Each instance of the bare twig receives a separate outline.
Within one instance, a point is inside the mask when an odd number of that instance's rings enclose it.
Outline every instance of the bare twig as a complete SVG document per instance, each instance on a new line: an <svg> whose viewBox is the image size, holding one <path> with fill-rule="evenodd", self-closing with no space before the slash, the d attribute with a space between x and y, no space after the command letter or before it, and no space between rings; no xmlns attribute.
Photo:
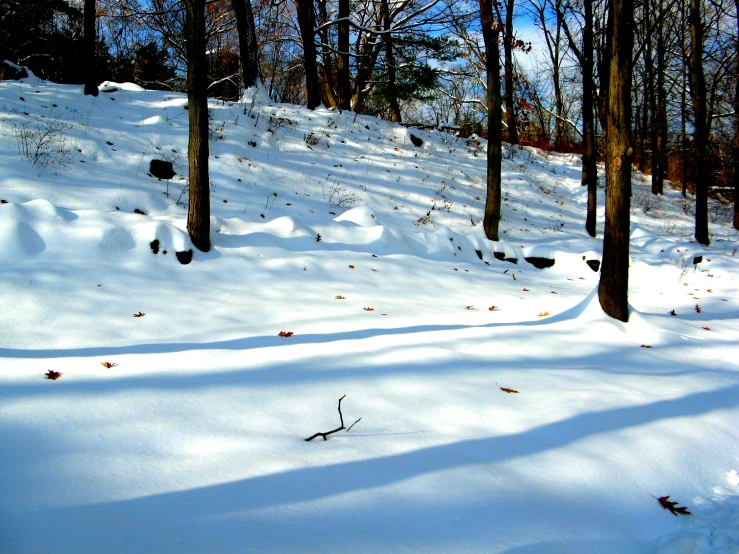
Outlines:
<svg viewBox="0 0 739 554"><path fill-rule="evenodd" d="M347 429L344 424L343 415L341 411L341 401L345 398L346 394L338 400L338 411L340 416L340 420L341 426L333 430L326 432L320 432L316 433L310 437L305 439L306 442L314 439L320 436L326 441L328 436L342 430L348 431L362 419L360 418L356 421Z"/></svg>

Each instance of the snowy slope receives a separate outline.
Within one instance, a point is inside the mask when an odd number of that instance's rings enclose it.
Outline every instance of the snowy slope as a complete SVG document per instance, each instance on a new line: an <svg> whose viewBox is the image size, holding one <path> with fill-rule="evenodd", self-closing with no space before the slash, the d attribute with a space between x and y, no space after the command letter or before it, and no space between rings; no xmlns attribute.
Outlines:
<svg viewBox="0 0 739 554"><path fill-rule="evenodd" d="M584 233L585 197L576 156L505 147L502 242L490 243L483 234L485 145L434 132L411 130L354 113L271 104L251 90L240 103L211 102L212 249L183 266L175 254L192 249L186 230L187 97L109 83L97 98L83 97L81 88L29 80L0 83L0 370L0 552L388 552L625 553L739 552L739 293L739 246L725 206L712 205L712 246L704 249L692 239L692 206L675 191L654 199L646 177L634 174L629 324L604 317L596 299L598 276L586 262L600 260L601 241ZM43 131L50 131L49 154L32 163L21 155ZM151 159L171 160L179 176L168 182L148 175ZM305 437L338 427L337 399L343 395L342 416L356 427L307 443ZM675 518L654 500L667 494L693 513ZM555 266L538 270L524 258L554 258ZM44 379L48 369L62 373L58 381Z"/></svg>

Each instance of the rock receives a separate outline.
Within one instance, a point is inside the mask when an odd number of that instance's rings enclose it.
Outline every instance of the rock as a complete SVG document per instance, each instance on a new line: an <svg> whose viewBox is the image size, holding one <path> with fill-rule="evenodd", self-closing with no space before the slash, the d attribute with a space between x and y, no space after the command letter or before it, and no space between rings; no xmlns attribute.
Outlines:
<svg viewBox="0 0 739 554"><path fill-rule="evenodd" d="M154 254L158 254L159 252L160 242L157 238L150 243L150 246Z"/></svg>
<svg viewBox="0 0 739 554"><path fill-rule="evenodd" d="M176 256L179 262L183 265L189 264L192 260L193 254L193 250L191 249L187 251L180 251L176 252Z"/></svg>
<svg viewBox="0 0 739 554"><path fill-rule="evenodd" d="M25 67L18 66L7 61L3 61L0 65L0 80L18 80L26 78L29 76L27 71Z"/></svg>
<svg viewBox="0 0 739 554"><path fill-rule="evenodd" d="M697 256L696 255L693 259L692 264L695 265L699 264L703 262L703 256L701 255Z"/></svg>
<svg viewBox="0 0 739 554"><path fill-rule="evenodd" d="M420 138L411 133L410 136L411 142L417 147L421 147L423 144L423 140Z"/></svg>
<svg viewBox="0 0 739 554"><path fill-rule="evenodd" d="M111 93L119 91L118 87L108 84L104 84L99 87L100 92L107 93Z"/></svg>
<svg viewBox="0 0 739 554"><path fill-rule="evenodd" d="M600 263L602 263L598 260L587 260L586 262L589 267L595 272L598 272L600 267Z"/></svg>
<svg viewBox="0 0 739 554"><path fill-rule="evenodd" d="M481 251L482 250L475 250L476 253L479 259L481 260L483 259L483 255Z"/></svg>
<svg viewBox="0 0 739 554"><path fill-rule="evenodd" d="M156 178L168 180L172 178L176 175L176 172L174 171L172 163L164 160L152 159L150 162L150 167L149 172Z"/></svg>
<svg viewBox="0 0 739 554"><path fill-rule="evenodd" d="M140 215L146 215L146 213L144 211L137 208L133 210L133 212Z"/></svg>
<svg viewBox="0 0 739 554"><path fill-rule="evenodd" d="M504 261L514 264L518 264L518 259L516 258L508 258L506 257L504 252L494 252L494 256L497 260Z"/></svg>
<svg viewBox="0 0 739 554"><path fill-rule="evenodd" d="M555 260L547 258L539 257L526 257L525 260L536 268L541 269L551 267L555 264Z"/></svg>

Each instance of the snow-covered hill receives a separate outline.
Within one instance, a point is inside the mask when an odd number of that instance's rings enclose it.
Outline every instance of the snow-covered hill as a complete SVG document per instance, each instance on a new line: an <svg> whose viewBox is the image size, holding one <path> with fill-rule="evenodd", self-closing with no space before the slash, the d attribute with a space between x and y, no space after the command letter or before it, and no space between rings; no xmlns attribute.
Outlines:
<svg viewBox="0 0 739 554"><path fill-rule="evenodd" d="M241 103L210 102L212 249L183 266L176 254L193 249L186 231L187 114L185 96L108 83L97 98L83 97L81 88L29 79L0 83L0 439L0 551L11 553L80 552L385 552L628 553L739 552L739 293L739 245L725 206L712 205L712 246L703 249L692 238L692 205L675 191L653 198L646 177L634 174L629 324L604 317L596 299L601 242L584 233L585 199L576 156L505 147L502 242L486 241L481 223L485 197L485 142L411 129L351 113L274 104L250 90ZM151 159L171 161L178 176L166 182L148 174ZM345 394L341 411L350 429L307 443L305 437L339 427L337 400ZM675 518L654 499L668 495L693 513ZM525 258L554 259L554 266L539 270Z"/></svg>

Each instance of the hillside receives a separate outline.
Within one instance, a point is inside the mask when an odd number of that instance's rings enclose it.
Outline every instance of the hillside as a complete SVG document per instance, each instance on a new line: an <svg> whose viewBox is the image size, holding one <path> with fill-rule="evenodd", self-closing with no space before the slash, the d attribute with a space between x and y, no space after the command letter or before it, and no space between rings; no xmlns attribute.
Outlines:
<svg viewBox="0 0 739 554"><path fill-rule="evenodd" d="M83 97L81 88L29 79L0 83L0 428L0 551L11 553L80 552L263 552L738 553L739 549L739 247L727 207L712 203L712 246L703 248L692 239L692 203L675 191L653 198L647 177L633 174L629 324L605 317L596 296L603 227L603 189L597 239L584 232L586 192L580 185L579 157L505 146L502 237L498 244L485 240L481 222L485 198L485 143L406 128L358 114L273 104L252 89L239 104L211 101L211 252L177 258L193 248L186 233L187 99L182 95L107 83L97 98ZM167 182L148 174L153 158L172 162L177 175ZM337 400L345 394L340 411L350 429L306 443L306 437L338 428ZM669 496L692 513L675 518L652 497ZM540 270L525 259L552 259L555 265Z"/></svg>

